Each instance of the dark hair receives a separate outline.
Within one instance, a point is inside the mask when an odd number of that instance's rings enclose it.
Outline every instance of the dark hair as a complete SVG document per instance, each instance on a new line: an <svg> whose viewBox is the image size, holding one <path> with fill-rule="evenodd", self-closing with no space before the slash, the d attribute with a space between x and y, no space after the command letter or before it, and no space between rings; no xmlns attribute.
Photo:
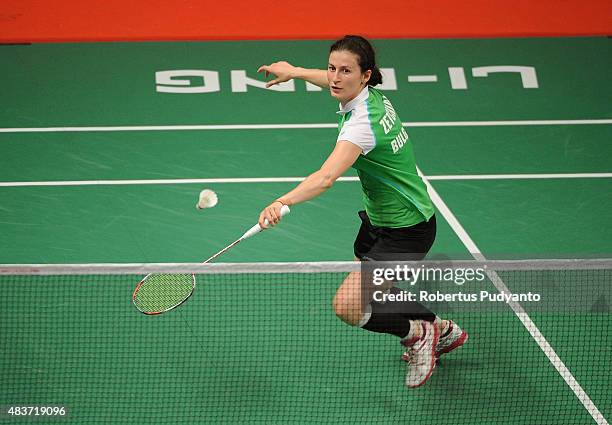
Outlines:
<svg viewBox="0 0 612 425"><path fill-rule="evenodd" d="M362 37L357 35L346 35L341 39L336 41L330 48L330 53L343 50L348 51L354 54L358 57L358 64L362 72L369 70L372 71L371 76L366 85L373 86L382 83L382 75L376 63L375 51L369 41Z"/></svg>

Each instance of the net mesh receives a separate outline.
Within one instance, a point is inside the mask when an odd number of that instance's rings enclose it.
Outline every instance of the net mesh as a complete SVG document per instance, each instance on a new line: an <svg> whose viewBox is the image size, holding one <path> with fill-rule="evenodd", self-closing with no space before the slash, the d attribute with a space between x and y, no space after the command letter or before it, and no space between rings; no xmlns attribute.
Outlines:
<svg viewBox="0 0 612 425"><path fill-rule="evenodd" d="M506 303L433 302L428 306L457 323L471 335L466 345L442 358L429 381L418 390L404 387L407 365L399 359L403 351L398 338L348 326L336 317L331 305L336 289L355 265L347 262L331 268L315 264L283 265L278 271L244 264L222 268L186 266L96 268L0 267L0 404L5 412L8 406L54 405L67 407L68 415L61 423L262 424L603 424L612 415L611 338L612 263L603 266L571 268L578 263L508 268L489 265L486 279L475 289L463 284L463 292L498 291L497 277L511 292L541 292L540 303L522 303L518 312ZM140 315L130 301L134 287L146 273L165 271L197 272L197 286L192 298L176 310L157 316ZM427 288L431 293L459 288L441 284ZM0 421L16 420L2 412Z"/></svg>

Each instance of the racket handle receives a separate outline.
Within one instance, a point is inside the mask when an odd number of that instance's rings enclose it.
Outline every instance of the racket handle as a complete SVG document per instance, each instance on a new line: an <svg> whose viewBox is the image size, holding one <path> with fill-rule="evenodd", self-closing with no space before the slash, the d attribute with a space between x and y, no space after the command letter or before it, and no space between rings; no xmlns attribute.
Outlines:
<svg viewBox="0 0 612 425"><path fill-rule="evenodd" d="M262 231L263 230L259 224L257 223L246 232L244 234L240 239L245 239L250 237ZM290 209L288 205L284 205L281 209L281 217L282 217L289 213ZM265 221L266 225L268 224L267 218Z"/></svg>

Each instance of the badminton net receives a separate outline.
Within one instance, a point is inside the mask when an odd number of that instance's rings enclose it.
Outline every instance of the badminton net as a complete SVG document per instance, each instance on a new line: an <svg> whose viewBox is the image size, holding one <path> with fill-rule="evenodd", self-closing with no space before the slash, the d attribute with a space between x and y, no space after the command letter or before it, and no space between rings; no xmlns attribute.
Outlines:
<svg viewBox="0 0 612 425"><path fill-rule="evenodd" d="M429 381L417 390L403 386L408 365L399 359L403 351L397 337L372 333L345 324L335 316L332 305L333 294L349 272L359 271L359 263L159 264L133 265L0 265L0 422L42 420L84 424L122 423L193 424L542 424L605 424L612 414L612 336L612 260L537 260L532 261L430 262L411 264L414 268L440 269L448 273L415 283L401 282L397 285L414 294L427 293L424 303L443 318L451 319L470 334L466 345L442 357ZM192 297L180 308L158 316L143 316L130 302L135 284L147 273L195 273L198 284ZM15 416L7 412L14 407L64 406L65 414L51 417ZM479 299L484 291L494 298L504 291L514 294L539 294L539 300ZM461 269L484 270L484 279L456 282ZM478 301L465 301L456 294L477 294Z"/></svg>

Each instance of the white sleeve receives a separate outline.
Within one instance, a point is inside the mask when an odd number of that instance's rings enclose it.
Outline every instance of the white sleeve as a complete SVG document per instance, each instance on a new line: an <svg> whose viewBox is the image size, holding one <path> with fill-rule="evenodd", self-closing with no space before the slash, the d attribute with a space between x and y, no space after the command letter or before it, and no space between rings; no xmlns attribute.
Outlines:
<svg viewBox="0 0 612 425"><path fill-rule="evenodd" d="M353 143L362 149L364 155L368 154L375 147L376 143L375 137L370 124L368 113L366 108L357 108L351 112L351 116L344 124L338 136L337 141L344 140Z"/></svg>

